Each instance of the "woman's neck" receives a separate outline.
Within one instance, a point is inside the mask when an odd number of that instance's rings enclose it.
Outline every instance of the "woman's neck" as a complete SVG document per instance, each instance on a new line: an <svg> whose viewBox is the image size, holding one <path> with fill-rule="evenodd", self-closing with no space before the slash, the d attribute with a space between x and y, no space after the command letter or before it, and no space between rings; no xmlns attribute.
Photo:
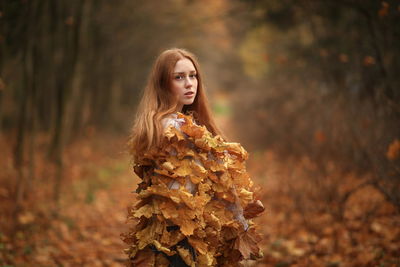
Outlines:
<svg viewBox="0 0 400 267"><path fill-rule="evenodd" d="M184 104L179 103L176 108L175 112L179 112L182 113L183 105Z"/></svg>

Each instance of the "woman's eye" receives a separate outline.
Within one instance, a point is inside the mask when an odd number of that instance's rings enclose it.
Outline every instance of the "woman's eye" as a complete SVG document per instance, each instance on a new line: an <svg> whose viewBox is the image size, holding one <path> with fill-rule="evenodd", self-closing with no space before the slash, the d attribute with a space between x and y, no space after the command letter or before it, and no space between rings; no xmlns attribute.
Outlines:
<svg viewBox="0 0 400 267"><path fill-rule="evenodd" d="M178 75L174 76L174 79L177 80L182 80L186 78L187 77L189 77L191 79L195 79L197 78L197 74L189 74L188 76L182 75Z"/></svg>

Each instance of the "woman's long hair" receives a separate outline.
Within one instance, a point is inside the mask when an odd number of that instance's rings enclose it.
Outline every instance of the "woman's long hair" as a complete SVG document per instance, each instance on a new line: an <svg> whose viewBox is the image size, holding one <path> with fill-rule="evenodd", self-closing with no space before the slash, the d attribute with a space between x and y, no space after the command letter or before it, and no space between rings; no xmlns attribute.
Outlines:
<svg viewBox="0 0 400 267"><path fill-rule="evenodd" d="M129 152L135 156L140 155L154 146L160 145L163 133L163 128L161 124L161 120L170 114L175 112L178 104L176 95L171 92L171 85L174 68L178 60L187 58L192 62L196 70L198 83L197 91L194 102L190 105L184 105L181 112L187 114L191 113L197 124L203 125L214 135L219 135L225 139L224 134L216 125L210 110L208 100L202 80L202 74L196 57L191 53L183 49L175 48L163 51L156 60L152 68L147 84L144 89L142 97L137 110L132 130L128 144Z"/></svg>

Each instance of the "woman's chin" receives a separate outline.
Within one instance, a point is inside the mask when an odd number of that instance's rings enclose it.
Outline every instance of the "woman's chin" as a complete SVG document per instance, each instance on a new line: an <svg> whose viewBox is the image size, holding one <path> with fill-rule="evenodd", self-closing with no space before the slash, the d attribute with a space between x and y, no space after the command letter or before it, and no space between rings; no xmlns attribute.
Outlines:
<svg viewBox="0 0 400 267"><path fill-rule="evenodd" d="M194 101L193 100L191 101L184 101L183 104L185 105L189 105L193 104Z"/></svg>

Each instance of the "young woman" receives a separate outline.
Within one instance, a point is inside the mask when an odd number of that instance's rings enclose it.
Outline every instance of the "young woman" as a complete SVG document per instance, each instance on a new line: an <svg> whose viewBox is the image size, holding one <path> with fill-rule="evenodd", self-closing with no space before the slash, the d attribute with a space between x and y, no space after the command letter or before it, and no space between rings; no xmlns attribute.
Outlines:
<svg viewBox="0 0 400 267"><path fill-rule="evenodd" d="M260 240L251 219L259 215L264 209L260 201L256 199L252 190L253 183L245 169L245 164L248 154L239 143L227 142L223 134L216 125L211 113L202 80L202 75L198 62L193 54L183 49L171 49L163 52L157 59L154 65L137 112L129 145L130 151L133 157L134 171L142 180L136 191L138 202L129 209L128 219L134 221L134 227L127 233L123 233L123 241L130 245L126 252L129 256L129 266L240 266L240 260L260 258L262 254L257 244Z"/></svg>

